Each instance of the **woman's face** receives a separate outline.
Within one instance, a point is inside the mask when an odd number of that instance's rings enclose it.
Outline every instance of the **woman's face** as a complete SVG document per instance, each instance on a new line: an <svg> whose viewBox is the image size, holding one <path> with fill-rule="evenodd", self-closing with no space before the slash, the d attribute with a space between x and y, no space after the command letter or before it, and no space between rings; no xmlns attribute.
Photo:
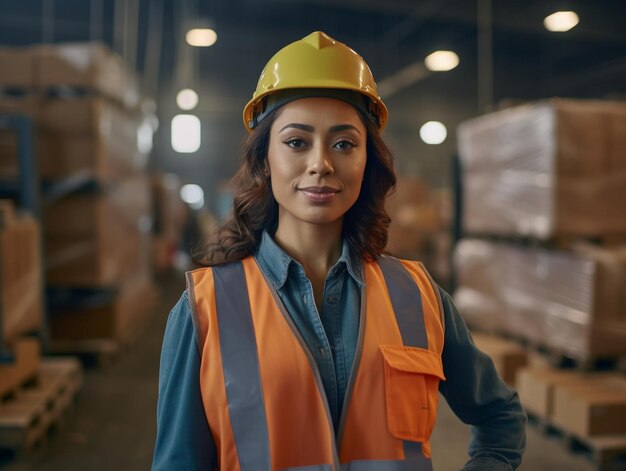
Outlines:
<svg viewBox="0 0 626 471"><path fill-rule="evenodd" d="M279 206L279 225L290 225L304 223L322 225L341 222L344 215L356 201L359 195L366 163L366 129L357 112L351 105L339 100L328 98L303 98L284 105L279 111L271 127L268 154L268 164L273 194Z"/></svg>

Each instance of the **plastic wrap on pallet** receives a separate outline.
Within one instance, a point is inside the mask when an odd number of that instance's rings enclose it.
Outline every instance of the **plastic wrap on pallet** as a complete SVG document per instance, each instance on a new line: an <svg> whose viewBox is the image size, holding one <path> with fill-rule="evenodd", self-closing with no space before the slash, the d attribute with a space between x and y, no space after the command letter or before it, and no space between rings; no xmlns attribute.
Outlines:
<svg viewBox="0 0 626 471"><path fill-rule="evenodd" d="M455 303L468 322L480 328L507 333L573 358L584 359L595 357L621 355L626 351L626 248L608 249L585 244L577 246L573 253L535 248L527 248L479 240L466 239L457 246L455 260L459 276L459 287L455 293Z"/></svg>
<svg viewBox="0 0 626 471"><path fill-rule="evenodd" d="M492 234L512 236L528 236L544 239L563 234L592 236L626 232L626 109L626 104L608 102L553 99L500 111L469 120L460 126L458 132L458 148L463 170L463 226L467 234Z"/></svg>
<svg viewBox="0 0 626 471"><path fill-rule="evenodd" d="M457 244L455 251L457 281L458 287L454 294L455 302L458 308L468 322L479 327L484 330L496 331L502 328L504 321L503 316L504 306L497 292L497 272L492 265L492 261L498 259L498 246L481 240L464 240Z"/></svg>

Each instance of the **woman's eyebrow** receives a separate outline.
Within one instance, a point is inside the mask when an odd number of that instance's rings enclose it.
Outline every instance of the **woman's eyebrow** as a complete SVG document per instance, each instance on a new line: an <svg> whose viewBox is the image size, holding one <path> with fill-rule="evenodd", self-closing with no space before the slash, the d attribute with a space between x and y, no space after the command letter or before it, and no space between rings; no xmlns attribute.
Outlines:
<svg viewBox="0 0 626 471"><path fill-rule="evenodd" d="M303 124L295 123L292 123L288 124L282 128L281 128L279 132L281 132L286 129L289 128L294 128L303 130L309 132L314 132L315 128L312 126Z"/></svg>
<svg viewBox="0 0 626 471"><path fill-rule="evenodd" d="M330 127L329 130L331 132L336 132L348 130L353 130L360 134L360 130L355 126L351 124L341 124Z"/></svg>
<svg viewBox="0 0 626 471"><path fill-rule="evenodd" d="M329 128L329 132L333 133L348 130L353 130L360 134L359 129L355 126L351 124L340 124L338 125L334 125ZM313 126L297 123L290 123L280 129L279 133L288 128L294 128L302 130L309 132L313 132L316 130Z"/></svg>

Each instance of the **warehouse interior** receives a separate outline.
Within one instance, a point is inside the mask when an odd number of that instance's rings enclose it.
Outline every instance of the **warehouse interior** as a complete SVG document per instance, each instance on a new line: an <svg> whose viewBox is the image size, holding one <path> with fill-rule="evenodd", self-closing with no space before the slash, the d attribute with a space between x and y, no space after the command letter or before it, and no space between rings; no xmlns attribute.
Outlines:
<svg viewBox="0 0 626 471"><path fill-rule="evenodd" d="M86 469L147 469L151 466L157 427L156 414L161 348L168 315L185 289L185 272L194 269L200 249L232 211L232 178L239 166L242 144L247 135L241 113L256 87L262 68L278 49L320 30L357 51L371 68L390 118L382 137L393 153L397 184L385 207L391 218L386 252L400 258L422 261L437 284L450 293L477 346L490 357L502 378L517 391L528 417L526 451L518 470L626 470L626 7L622 0L499 0L330 0L0 0L0 468L8 471ZM438 420L431 439L434 470L458 471L467 460L470 431L440 396Z"/></svg>

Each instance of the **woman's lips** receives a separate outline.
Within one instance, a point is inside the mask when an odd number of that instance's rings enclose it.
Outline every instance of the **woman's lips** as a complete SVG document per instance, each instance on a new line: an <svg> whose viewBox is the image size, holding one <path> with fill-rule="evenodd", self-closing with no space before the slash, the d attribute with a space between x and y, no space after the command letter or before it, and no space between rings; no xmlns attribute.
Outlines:
<svg viewBox="0 0 626 471"><path fill-rule="evenodd" d="M330 187L306 187L304 188L299 188L299 190L305 197L308 200L315 203L325 203L331 200L340 190Z"/></svg>

